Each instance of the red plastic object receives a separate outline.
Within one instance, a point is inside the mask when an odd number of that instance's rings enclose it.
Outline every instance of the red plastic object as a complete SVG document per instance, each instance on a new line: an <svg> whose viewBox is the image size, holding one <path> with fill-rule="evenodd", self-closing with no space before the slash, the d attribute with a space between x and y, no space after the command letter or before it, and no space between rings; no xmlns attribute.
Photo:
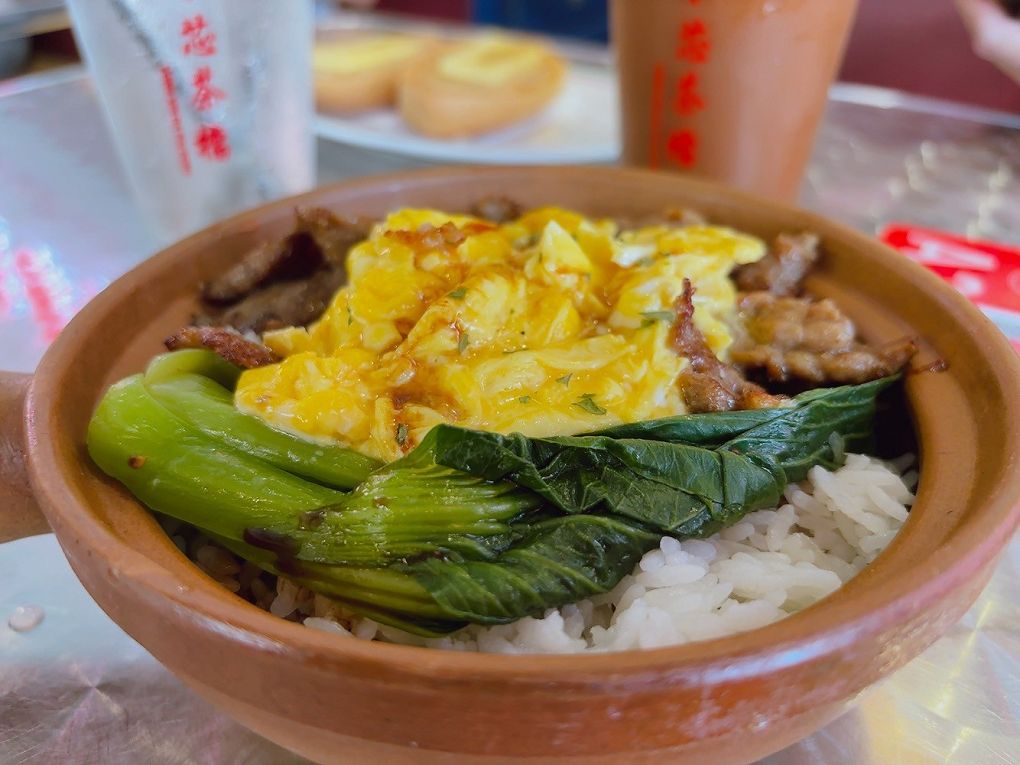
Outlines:
<svg viewBox="0 0 1020 765"><path fill-rule="evenodd" d="M1020 351L1020 248L984 241L974 240L940 231L897 223L886 225L879 235L881 240L938 274L963 294L979 305L1010 339L1013 345Z"/></svg>

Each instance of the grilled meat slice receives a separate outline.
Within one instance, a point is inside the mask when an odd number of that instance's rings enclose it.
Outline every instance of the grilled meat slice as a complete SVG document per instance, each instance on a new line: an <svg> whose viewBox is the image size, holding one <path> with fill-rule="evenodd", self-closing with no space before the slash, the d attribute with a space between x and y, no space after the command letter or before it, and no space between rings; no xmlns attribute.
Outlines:
<svg viewBox="0 0 1020 765"><path fill-rule="evenodd" d="M855 325L832 300L775 296L767 292L754 292L741 297L740 308L746 334L730 351L733 362L750 374L758 374L775 383L798 382L815 386L827 384L858 384L899 372L907 365L917 350L916 342L908 337L876 348L857 341Z"/></svg>
<svg viewBox="0 0 1020 765"><path fill-rule="evenodd" d="M227 271L203 286L201 295L204 301L216 305L227 305L237 302L260 287L277 282L308 278L325 266L342 267L348 249L368 235L372 222L363 218L349 218L338 216L322 208L300 208L295 212L296 224L293 232L279 240L266 242L252 249Z"/></svg>
<svg viewBox="0 0 1020 765"><path fill-rule="evenodd" d="M346 277L344 269L336 267L324 267L305 280L277 282L260 288L233 305L217 311L198 315L194 320L197 325L228 326L244 332L260 333L289 326L305 326L318 319L328 306L337 290L343 285Z"/></svg>
<svg viewBox="0 0 1020 765"><path fill-rule="evenodd" d="M759 261L738 268L734 273L734 279L739 289L744 292L765 291L777 295L796 295L800 290L801 283L819 259L819 237L813 233L805 232L798 234L781 234L775 238L768 253Z"/></svg>
<svg viewBox="0 0 1020 765"><path fill-rule="evenodd" d="M201 295L204 301L216 304L231 304L241 299L263 284L282 279L301 279L309 276L323 264L321 251L310 236L303 232L296 232L278 241L264 242L247 253L236 264L213 280L203 285Z"/></svg>
<svg viewBox="0 0 1020 765"><path fill-rule="evenodd" d="M498 224L506 223L520 217L524 209L515 201L503 196L488 196L480 199L472 205L469 211L471 215Z"/></svg>
<svg viewBox="0 0 1020 765"><path fill-rule="evenodd" d="M167 338L164 343L168 350L172 351L184 348L207 348L234 364L246 369L268 365L279 360L272 350L261 344L245 337L233 330L221 327L206 327L186 326Z"/></svg>
<svg viewBox="0 0 1020 765"><path fill-rule="evenodd" d="M309 234L321 252L323 259L327 264L338 267L344 266L348 250L368 237L375 220L364 216L350 216L338 215L324 208L313 207L296 209L297 231Z"/></svg>
<svg viewBox="0 0 1020 765"><path fill-rule="evenodd" d="M676 318L672 330L672 344L677 353L689 359L689 365L681 374L678 380L688 408L692 413L725 411L736 409L754 409L779 406L788 400L784 397L772 395L759 386L744 379L737 369L720 361L708 345L703 335L694 322L693 288L689 280L685 278L683 292L676 299L674 305Z"/></svg>

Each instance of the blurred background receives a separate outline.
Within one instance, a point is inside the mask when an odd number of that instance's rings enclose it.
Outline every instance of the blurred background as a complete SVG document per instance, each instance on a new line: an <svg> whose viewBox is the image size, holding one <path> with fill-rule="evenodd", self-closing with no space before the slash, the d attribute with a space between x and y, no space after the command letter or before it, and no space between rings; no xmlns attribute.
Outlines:
<svg viewBox="0 0 1020 765"><path fill-rule="evenodd" d="M839 77L841 81L893 88L915 94L1020 113L1020 87L997 66L974 53L975 43L954 0L862 0ZM435 21L490 24L605 44L608 38L606 0L381 0L354 0L348 3L320 0L317 4L319 16L324 19L342 9L371 12L384 20L421 19ZM0 79L65 65L79 60L63 0L0 0Z"/></svg>

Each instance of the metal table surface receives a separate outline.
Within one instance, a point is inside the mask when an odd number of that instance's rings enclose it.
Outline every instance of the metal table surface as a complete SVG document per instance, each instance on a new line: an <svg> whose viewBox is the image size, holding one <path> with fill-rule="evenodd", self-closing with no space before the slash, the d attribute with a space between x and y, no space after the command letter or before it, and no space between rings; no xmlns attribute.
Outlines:
<svg viewBox="0 0 1020 765"><path fill-rule="evenodd" d="M233 723L194 696L103 615L76 581L51 534L0 545L0 762L16 765L50 763L221 763L286 764L304 762ZM140 223L118 167L90 82L78 68L0 84L0 368L30 372L59 327L96 291L151 253L152 242ZM836 86L802 195L804 205L870 232L889 221L898 220L1020 244L1020 120L857 86ZM1009 547L992 582L966 617L924 654L871 691L849 713L811 737L763 761L769 765L935 765L1009 765L1020 760L1020 536ZM318 146L321 182L425 163L410 159L323 143ZM18 634L5 623L13 608L27 603L42 606L47 616L36 630Z"/></svg>

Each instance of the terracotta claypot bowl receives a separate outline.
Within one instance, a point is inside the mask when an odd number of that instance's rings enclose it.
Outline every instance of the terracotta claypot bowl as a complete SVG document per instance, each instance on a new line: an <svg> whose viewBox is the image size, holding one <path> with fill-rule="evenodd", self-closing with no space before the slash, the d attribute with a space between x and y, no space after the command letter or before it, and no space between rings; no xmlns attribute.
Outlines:
<svg viewBox="0 0 1020 765"><path fill-rule="evenodd" d="M79 314L46 355L30 383L21 413L10 410L26 380L7 377L6 480L0 482L0 501L9 529L31 529L29 491L17 488L18 458L25 457L33 495L83 584L110 616L191 688L245 726L316 761L361 763L542 762L573 763L747 763L788 745L836 717L860 692L922 651L962 615L983 587L1020 517L1020 364L1006 341L982 314L938 278L861 234L808 213L704 183L640 171L606 168L457 168L375 177L336 185L239 215L167 249L113 284ZM827 256L809 289L837 299L871 341L916 334L922 341L921 363L943 358L947 372L910 374L905 387L923 461L918 500L902 533L867 571L826 600L780 623L728 638L671 648L611 654L560 656L473 655L342 639L273 617L219 587L183 557L146 510L92 465L83 446L87 420L106 385L141 368L166 335L188 319L198 283L222 270L256 242L288 232L295 204L316 204L347 212L376 215L407 204L457 210L496 192L530 205L558 204L596 214L639 214L674 206L694 206L719 221L769 237L781 231L811 229L822 235Z"/></svg>

